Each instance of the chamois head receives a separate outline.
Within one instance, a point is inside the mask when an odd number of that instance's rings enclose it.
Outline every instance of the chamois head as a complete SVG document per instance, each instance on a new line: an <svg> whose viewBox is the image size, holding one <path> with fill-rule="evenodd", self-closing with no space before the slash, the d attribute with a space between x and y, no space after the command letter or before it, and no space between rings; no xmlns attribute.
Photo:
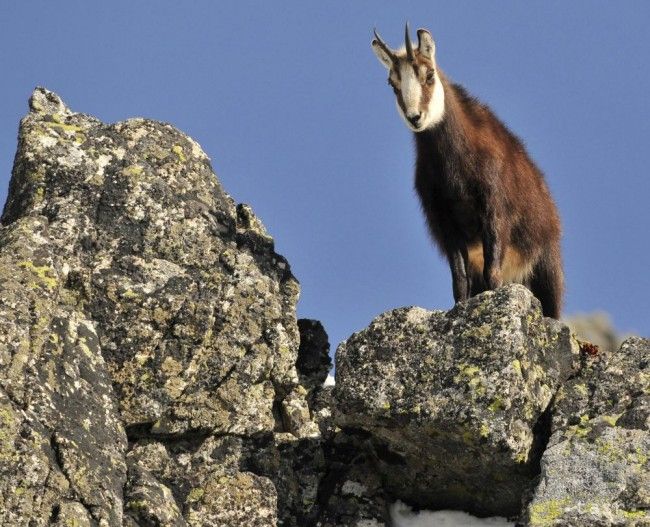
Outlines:
<svg viewBox="0 0 650 527"><path fill-rule="evenodd" d="M442 120L444 112L444 89L437 71L435 59L435 44L431 35L426 29L417 30L418 46L414 49L409 34L409 27L407 22L405 33L405 47L396 51L389 48L375 31L375 38L372 42L373 49L380 61L389 71L388 83L392 86L395 95L399 113L404 119L408 127L415 132L420 132L428 128L432 128Z"/></svg>

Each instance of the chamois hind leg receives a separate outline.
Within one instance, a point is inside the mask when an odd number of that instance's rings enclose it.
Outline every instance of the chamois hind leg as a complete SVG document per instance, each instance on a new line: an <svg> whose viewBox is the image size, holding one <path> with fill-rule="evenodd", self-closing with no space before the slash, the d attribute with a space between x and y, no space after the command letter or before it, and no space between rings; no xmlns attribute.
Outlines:
<svg viewBox="0 0 650 527"><path fill-rule="evenodd" d="M529 282L531 291L541 302L544 316L559 319L561 312L564 281L559 246L548 247L548 250L544 252L535 266Z"/></svg>

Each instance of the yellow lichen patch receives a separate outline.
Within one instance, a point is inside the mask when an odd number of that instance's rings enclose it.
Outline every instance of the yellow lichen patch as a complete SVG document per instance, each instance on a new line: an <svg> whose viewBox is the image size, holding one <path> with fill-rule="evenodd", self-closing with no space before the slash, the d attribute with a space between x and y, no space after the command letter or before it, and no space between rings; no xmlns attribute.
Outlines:
<svg viewBox="0 0 650 527"><path fill-rule="evenodd" d="M489 410L494 413L505 409L505 405L501 398L497 397L493 400L493 402L488 406L488 410Z"/></svg>
<svg viewBox="0 0 650 527"><path fill-rule="evenodd" d="M575 436L581 438L586 437L592 429L592 425L588 424L590 420L589 416L585 414L581 416L579 424L570 426L567 429L567 437Z"/></svg>
<svg viewBox="0 0 650 527"><path fill-rule="evenodd" d="M459 373L454 378L455 383L467 382L468 385L471 390L472 397L475 397L485 395L487 389L483 378L479 374L481 371L479 367L462 363L459 365Z"/></svg>
<svg viewBox="0 0 650 527"><path fill-rule="evenodd" d="M617 414L619 415L604 415L599 417L600 420L606 423L611 427L615 427L618 420L622 414Z"/></svg>
<svg viewBox="0 0 650 527"><path fill-rule="evenodd" d="M148 506L147 502L144 500L131 500L127 502L126 507L127 509L136 510L145 510L149 507Z"/></svg>
<svg viewBox="0 0 650 527"><path fill-rule="evenodd" d="M44 198L45 191L44 187L40 186L36 189L36 190L34 194L34 203L37 204L42 202Z"/></svg>
<svg viewBox="0 0 650 527"><path fill-rule="evenodd" d="M528 452L522 452L516 453L515 460L517 463L522 464L526 463L528 460Z"/></svg>
<svg viewBox="0 0 650 527"><path fill-rule="evenodd" d="M43 121L44 124L52 128L68 132L79 132L85 129L80 126L68 124L64 123L63 117L58 114L53 114L52 117L53 121Z"/></svg>
<svg viewBox="0 0 650 527"><path fill-rule="evenodd" d="M604 458L609 462L630 461L629 456L625 451L625 445L614 441L609 441L601 437L596 439L596 450L600 456Z"/></svg>
<svg viewBox="0 0 650 527"><path fill-rule="evenodd" d="M200 500L203 496L205 494L205 490L203 488L199 487L194 487L188 494L187 498L187 502L196 502Z"/></svg>
<svg viewBox="0 0 650 527"><path fill-rule="evenodd" d="M521 363L518 359L514 359L511 363L512 366L514 371L520 376L522 375L522 372Z"/></svg>
<svg viewBox="0 0 650 527"><path fill-rule="evenodd" d="M627 519L642 519L647 517L647 512L643 510L639 510L631 511L623 510L622 512L622 516Z"/></svg>
<svg viewBox="0 0 650 527"><path fill-rule="evenodd" d="M124 299L131 299L138 298L139 295L137 293L130 289L128 289L122 293L121 296Z"/></svg>
<svg viewBox="0 0 650 527"><path fill-rule="evenodd" d="M454 377L454 381L457 383L463 380L471 379L477 375L480 371L480 368L462 363L459 366L459 374Z"/></svg>
<svg viewBox="0 0 650 527"><path fill-rule="evenodd" d="M135 176L140 175L143 171L144 170L142 166L135 164L127 167L122 170L122 173L127 176Z"/></svg>
<svg viewBox="0 0 650 527"><path fill-rule="evenodd" d="M26 179L33 183L43 182L46 171L42 165L35 169L36 170L31 171L26 174Z"/></svg>
<svg viewBox="0 0 650 527"><path fill-rule="evenodd" d="M48 266L36 266L29 261L18 262L18 266L29 270L39 278L38 282L34 282L29 285L33 288L39 286L43 286L51 290L55 288L58 282L54 270Z"/></svg>
<svg viewBox="0 0 650 527"><path fill-rule="evenodd" d="M533 504L530 508L530 527L549 527L553 525L556 519L560 517L566 506L570 503L569 499L564 499L560 500L549 500Z"/></svg>
<svg viewBox="0 0 650 527"><path fill-rule="evenodd" d="M639 464L643 467L647 466L649 459L648 452L643 450L639 447L637 447L634 453L628 454L627 458L628 462L633 463Z"/></svg>
<svg viewBox="0 0 650 527"><path fill-rule="evenodd" d="M179 145L173 145L172 150L178 157L180 161L184 163L187 159L184 153L183 148Z"/></svg>
<svg viewBox="0 0 650 527"><path fill-rule="evenodd" d="M489 428L486 423L482 423L480 429L480 436L484 438L487 438L489 435Z"/></svg>
<svg viewBox="0 0 650 527"><path fill-rule="evenodd" d="M585 384L576 384L574 387L574 391L580 395L584 397L588 397L588 392L587 388Z"/></svg>
<svg viewBox="0 0 650 527"><path fill-rule="evenodd" d="M480 396L485 394L487 390L481 378L482 377L473 377L468 383L474 394Z"/></svg>

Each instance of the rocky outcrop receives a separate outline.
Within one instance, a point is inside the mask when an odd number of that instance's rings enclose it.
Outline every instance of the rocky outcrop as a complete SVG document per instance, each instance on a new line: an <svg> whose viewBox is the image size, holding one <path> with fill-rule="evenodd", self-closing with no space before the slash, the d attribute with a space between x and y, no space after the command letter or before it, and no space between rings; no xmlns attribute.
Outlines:
<svg viewBox="0 0 650 527"><path fill-rule="evenodd" d="M372 467L381 478L383 491L414 505L429 509L453 508L472 512L480 516L501 515L518 518L527 526L585 526L649 525L650 491L649 374L650 340L637 338L627 339L617 352L608 352L575 339L564 325L541 316L538 302L526 288L514 285L477 296L447 312L432 312L417 308L404 308L385 313L340 345L337 351L336 420L347 433L362 431L370 436L365 447L374 461Z"/></svg>
<svg viewBox="0 0 650 527"><path fill-rule="evenodd" d="M553 410L552 435L541 460L541 475L532 500L527 509L527 518L530 526L598 526L649 525L650 502L650 340L631 337L624 342L617 353L585 355L583 365L578 374L560 388Z"/></svg>
<svg viewBox="0 0 650 527"><path fill-rule="evenodd" d="M273 251L273 241L249 207L235 204L215 179L209 160L196 143L169 125L138 118L108 126L89 116L70 111L56 94L37 88L30 101L30 112L21 122L18 150L0 233L0 429L0 524L17 525L29 517L32 525L63 524L72 516L83 523L107 525L134 524L206 525L223 524L275 525L279 495L271 474L250 472L248 458L261 445L274 452L320 433L307 408L307 390L299 384L296 365L300 337L294 309L300 291L285 259Z"/></svg>
<svg viewBox="0 0 650 527"><path fill-rule="evenodd" d="M541 316L537 302L524 286L514 286L478 296L448 312L432 312L419 308L403 308L381 315L366 329L354 335L337 349L336 421L343 427L364 430L372 435L378 468L391 494L409 503L429 509L459 509L483 516L514 516L520 511L523 493L535 475L541 447L545 441L546 412L560 384L569 377L578 349L567 328Z"/></svg>
<svg viewBox="0 0 650 527"><path fill-rule="evenodd" d="M207 157L193 140L167 124L137 118L110 125L68 109L58 96L39 87L31 97L29 114L22 120L10 190L0 226L0 524L40 526L273 526L368 527L390 524L389 505L398 498L415 507L459 509L481 515L503 514L518 517L524 525L646 525L648 505L648 341L634 338L612 353L576 341L565 325L543 318L537 301L520 285L482 294L446 313L406 307L386 313L337 348L337 387L322 386L330 367L328 334L318 321L295 319L299 287L286 260L275 252L273 240L248 205L236 205L215 177Z"/></svg>

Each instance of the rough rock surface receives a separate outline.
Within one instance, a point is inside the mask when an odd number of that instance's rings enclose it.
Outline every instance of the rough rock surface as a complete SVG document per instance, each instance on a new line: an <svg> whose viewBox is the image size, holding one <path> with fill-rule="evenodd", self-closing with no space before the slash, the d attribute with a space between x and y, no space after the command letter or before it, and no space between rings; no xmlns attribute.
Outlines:
<svg viewBox="0 0 650 527"><path fill-rule="evenodd" d="M0 526L191 526L376 527L389 524L389 504L399 497L410 506L451 507L480 514L511 514L530 526L649 525L649 341L629 339L616 354L577 343L565 325L542 318L537 301L520 285L482 294L446 313L406 307L384 314L338 347L337 387L322 386L331 365L326 330L315 320L296 320L295 309L299 288L284 258L275 253L272 239L247 205L236 205L220 186L204 153L194 141L167 124L137 118L110 125L69 110L57 95L40 88L31 96L29 113L22 121L8 200L0 222Z"/></svg>
<svg viewBox="0 0 650 527"><path fill-rule="evenodd" d="M300 339L294 310L300 289L285 259L274 252L273 241L247 205L236 206L214 177L209 160L196 143L169 125L139 118L110 125L68 109L56 94L37 88L30 100L30 112L21 122L18 148L0 233L0 524L15 525L30 517L32 525L63 524L72 517L89 524L116 525L123 523L184 525L236 524L275 525L278 495L271 479L241 469L235 461L227 463L210 442L228 442L232 436L245 443L264 437L272 445L274 432L289 433L296 440L317 435L295 367ZM196 469L196 456L214 460Z"/></svg>
<svg viewBox="0 0 650 527"><path fill-rule="evenodd" d="M650 346L650 340L630 337L617 352L585 356L582 370L561 388L556 398L552 424L552 435L542 458L540 481L527 511L530 526L587 526L650 525Z"/></svg>
<svg viewBox="0 0 650 527"><path fill-rule="evenodd" d="M543 432L544 414L560 384L570 375L577 348L567 328L556 322L542 318L537 301L524 286L511 286L473 298L446 313L415 308L402 308L380 315L367 329L355 334L337 349L336 401L337 423L342 427L364 430L373 436L378 467L391 494L409 503L430 509L455 508L482 515L516 515L521 507L522 493L530 483L538 461Z"/></svg>

